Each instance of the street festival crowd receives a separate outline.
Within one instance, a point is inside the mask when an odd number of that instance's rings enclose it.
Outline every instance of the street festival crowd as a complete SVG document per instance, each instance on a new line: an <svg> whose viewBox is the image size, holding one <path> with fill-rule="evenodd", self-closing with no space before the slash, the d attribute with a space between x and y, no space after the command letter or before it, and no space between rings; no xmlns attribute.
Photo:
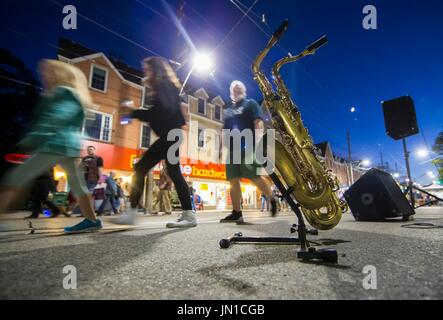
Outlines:
<svg viewBox="0 0 443 320"><path fill-rule="evenodd" d="M167 223L167 228L187 228L197 226L196 209L204 208L201 198L184 178L178 162L170 161L167 150L177 142L168 140L168 133L172 130L180 129L187 124L181 109L180 91L181 85L175 72L163 57L149 57L142 61L145 85L150 89L151 108L142 110L124 106L120 116L148 123L159 138L143 155L135 165L131 185L115 177L115 172L103 173L104 162L92 145L87 148L87 155L79 161L83 136L81 132L85 117L85 108L93 106L85 75L75 66L56 60L42 60L39 64L39 74L45 91L34 111L30 132L17 145L33 155L22 164L10 170L1 181L0 197L5 200L0 204L0 212L8 213L18 208L17 204L25 195L26 190L31 186L32 214L28 218L37 218L46 206L54 217L59 215L61 210L55 203L56 188L53 171L55 165L61 166L65 171L70 190L66 199L70 205L70 209L61 211L80 215L85 218L79 223L63 229L67 233L91 232L102 229L102 221L97 217L109 210L111 215L122 214L111 222L117 224L136 224L145 185L145 177L154 166L161 162L160 181L155 184L151 213L163 212L168 215L172 213L171 194L173 184L180 203L181 213L177 221ZM277 189L263 176L258 174L259 165L254 159L251 164L247 158L250 148L243 140L240 146L228 143L230 161L226 163L226 174L229 184L233 211L219 222L224 223L243 222L242 208L241 179L249 179L260 191L261 211L270 211L274 217L279 210L287 207ZM224 110L224 130L247 130L264 130L263 111L256 101L247 98L245 85L238 80L231 82L230 91L231 104ZM240 153L240 162L233 162L235 152Z"/></svg>

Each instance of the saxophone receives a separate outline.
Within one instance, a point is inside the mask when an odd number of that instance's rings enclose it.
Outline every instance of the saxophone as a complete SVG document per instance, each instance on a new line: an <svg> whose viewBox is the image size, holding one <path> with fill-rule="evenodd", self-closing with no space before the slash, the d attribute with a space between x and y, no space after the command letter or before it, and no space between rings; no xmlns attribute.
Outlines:
<svg viewBox="0 0 443 320"><path fill-rule="evenodd" d="M338 199L336 192L339 188L338 180L317 156L317 152L312 140L301 118L300 111L291 98L289 91L281 77L280 70L283 65L296 61L306 56L315 54L316 50L327 43L327 38L323 37L312 44L298 55L285 57L274 64L272 73L277 90L275 92L272 85L260 67L262 62L269 52L278 42L288 28L288 23L286 19L269 41L266 47L262 50L253 63L252 68L254 79L258 84L264 98L264 105L271 115L272 125L276 132L275 151L274 159L278 159L273 165L277 174L290 191L310 225L319 230L326 230L334 228L339 222L343 212L346 208L346 203Z"/></svg>

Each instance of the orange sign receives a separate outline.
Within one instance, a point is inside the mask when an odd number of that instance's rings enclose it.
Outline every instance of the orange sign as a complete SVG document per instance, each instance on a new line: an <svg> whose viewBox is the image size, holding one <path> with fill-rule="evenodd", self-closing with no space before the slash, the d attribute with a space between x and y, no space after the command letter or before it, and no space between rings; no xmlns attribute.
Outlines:
<svg viewBox="0 0 443 320"><path fill-rule="evenodd" d="M132 149L105 143L93 141L83 141L83 150L86 150L87 146L94 146L96 149L96 154L104 159L104 168L110 170L133 171L134 164L135 164L140 160L143 150ZM193 161L187 158L182 158L180 162L183 175L191 177L215 180L226 180L225 165L210 163L205 163ZM158 174L160 172L158 165L154 169L154 173ZM83 157L85 155L85 151L82 154Z"/></svg>
<svg viewBox="0 0 443 320"><path fill-rule="evenodd" d="M142 152L142 150L127 148L110 144L93 141L83 141L83 150L86 150L87 146L94 146L96 149L96 155L102 157L104 161L104 168L112 170L133 171L133 166L138 160ZM83 157L85 155L85 151L82 154Z"/></svg>

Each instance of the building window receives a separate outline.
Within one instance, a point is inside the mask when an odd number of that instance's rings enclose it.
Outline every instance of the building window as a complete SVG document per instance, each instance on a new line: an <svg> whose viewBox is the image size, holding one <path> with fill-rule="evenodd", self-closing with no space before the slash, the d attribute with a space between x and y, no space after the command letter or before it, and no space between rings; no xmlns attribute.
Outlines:
<svg viewBox="0 0 443 320"><path fill-rule="evenodd" d="M205 133L204 129L200 129L199 127L198 132L198 147L200 148L204 148L205 144Z"/></svg>
<svg viewBox="0 0 443 320"><path fill-rule="evenodd" d="M97 90L104 92L106 91L107 79L107 75L108 71L105 69L100 68L96 66L92 66L92 70L90 82L90 87Z"/></svg>
<svg viewBox="0 0 443 320"><path fill-rule="evenodd" d="M100 140L107 142L111 141L112 120L112 116L105 114L96 112L88 111L88 115L85 122L84 127L84 131L88 137L93 139Z"/></svg>
<svg viewBox="0 0 443 320"><path fill-rule="evenodd" d="M140 147L146 149L150 147L151 137L151 128L147 125L142 125L141 136Z"/></svg>
<svg viewBox="0 0 443 320"><path fill-rule="evenodd" d="M203 114L207 114L205 113L206 101L203 99L199 98L198 101L198 113Z"/></svg>
<svg viewBox="0 0 443 320"><path fill-rule="evenodd" d="M215 105L214 113L214 117L215 119L220 121L221 119L221 107L217 105Z"/></svg>

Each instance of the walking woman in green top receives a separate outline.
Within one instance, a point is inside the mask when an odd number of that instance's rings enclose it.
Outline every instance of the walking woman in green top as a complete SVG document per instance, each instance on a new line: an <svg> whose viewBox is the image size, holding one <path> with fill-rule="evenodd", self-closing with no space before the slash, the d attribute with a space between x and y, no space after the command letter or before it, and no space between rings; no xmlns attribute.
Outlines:
<svg viewBox="0 0 443 320"><path fill-rule="evenodd" d="M77 68L66 63L54 60L42 60L39 65L39 71L45 93L40 102L36 107L31 130L19 144L19 146L33 152L32 157L23 164L15 168L7 174L2 186L0 212L7 211L18 198L26 186L39 176L50 168L57 164L61 165L66 172L70 187L74 194L78 198L78 202L85 219L78 224L64 229L66 233L73 233L94 231L103 228L100 220L96 219L90 193L86 186L83 173L79 166L79 161L82 138L81 132L85 116L84 108L93 105L87 86L87 81L83 73Z"/></svg>

